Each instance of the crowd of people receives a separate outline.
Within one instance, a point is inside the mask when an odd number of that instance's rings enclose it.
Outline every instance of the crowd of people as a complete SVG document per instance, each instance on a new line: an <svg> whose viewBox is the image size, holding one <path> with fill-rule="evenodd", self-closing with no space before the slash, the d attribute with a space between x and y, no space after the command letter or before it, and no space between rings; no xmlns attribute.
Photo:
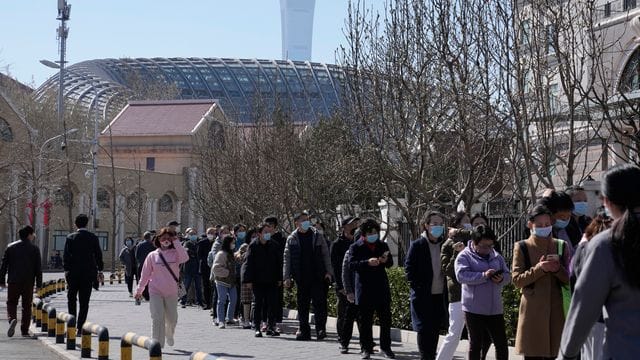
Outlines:
<svg viewBox="0 0 640 360"><path fill-rule="evenodd" d="M623 164L608 171L602 181L602 206L593 219L588 216L587 194L578 185L563 191L547 190L527 214L528 237L514 244L510 268L502 254L498 237L483 214L456 213L449 217L437 211L428 211L421 222L419 239L411 241L403 266L410 289L410 313L421 359L451 360L466 327L469 342L468 359L484 359L493 343L496 360L509 359L502 293L503 288L511 283L521 292L514 351L528 359L632 359L640 350L640 264L636 261L640 251L640 168ZM387 358L396 358L391 346L391 291L386 269L395 264L388 244L381 237L379 221L348 216L341 220L338 235L333 241L325 237L325 226L319 217L302 212L294 216L293 231L285 236L276 217L266 217L259 225L219 225L208 228L200 237L192 227L180 234L177 220L158 230L145 232L140 242L127 237L120 255L130 296L149 301L153 336L163 345L173 346L179 307L194 305L210 312L215 326L223 329L231 325L253 330L254 337L279 337L281 330L284 289L295 286L298 317L297 341L312 340L309 310L314 309L315 340L326 339L328 291L336 291L338 351L349 354L354 323L358 325L360 358L369 359L374 353L373 324L374 314L379 323L379 350ZM88 219L82 214L75 219L78 231L68 236L62 261L69 284L69 313L76 314L76 295L79 299L78 327L86 320L92 283L103 265L97 238L85 229ZM5 285L5 274L9 271L8 311L11 337L15 328L18 298L23 297L23 336L29 323L30 290L42 281L38 249L33 243L33 229L26 227L20 231L20 241L8 245L0 270L0 287ZM443 342L438 346L439 336L442 329L448 329Z"/></svg>

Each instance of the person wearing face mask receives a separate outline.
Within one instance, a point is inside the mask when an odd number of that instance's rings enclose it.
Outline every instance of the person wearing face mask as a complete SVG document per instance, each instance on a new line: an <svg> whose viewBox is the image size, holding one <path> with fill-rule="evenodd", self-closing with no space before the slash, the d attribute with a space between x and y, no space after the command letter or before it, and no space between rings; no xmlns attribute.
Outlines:
<svg viewBox="0 0 640 360"><path fill-rule="evenodd" d="M574 204L574 208L571 222L569 226L576 227L582 235L584 233L587 227L591 224L592 218L588 214L588 210L589 206L587 194L584 188L577 185L567 187L566 192L571 198Z"/></svg>
<svg viewBox="0 0 640 360"><path fill-rule="evenodd" d="M125 280L129 293L129 297L133 297L133 284L134 274L137 278L136 261L135 262L134 246L134 241L131 237L127 237L124 242L125 246L121 251L119 255L119 259L125 268ZM139 277L137 280L139 281Z"/></svg>
<svg viewBox="0 0 640 360"><path fill-rule="evenodd" d="M199 263L197 255L197 244L198 238L196 230L189 227L185 232L186 240L184 246L189 256L188 261L183 265L184 279L184 284L187 294L181 300L181 304L182 308L185 308L187 304L187 299L191 285L194 284L197 304L199 306L204 307L202 300L202 292L201 277L199 273Z"/></svg>
<svg viewBox="0 0 640 360"><path fill-rule="evenodd" d="M582 232L576 227L569 227L572 217L572 213L574 210L574 206L573 202L568 194L562 191L552 190L539 200L537 204L547 207L551 211L552 217L551 217L553 228L552 233L554 238L565 240L567 242L569 255L573 253L573 249L577 246L582 236Z"/></svg>
<svg viewBox="0 0 640 360"><path fill-rule="evenodd" d="M157 249L148 255L143 265L142 274L135 296L139 300L142 296L143 289L148 285L150 297L150 310L152 321L152 332L153 338L159 341L162 347L166 344L170 346L174 346L174 333L178 318L177 306L178 300L178 286L177 282L180 264L185 263L189 258L187 251L181 244L175 232L166 227L161 229L155 238L154 243Z"/></svg>
<svg viewBox="0 0 640 360"><path fill-rule="evenodd" d="M318 340L326 339L327 298L324 289L326 283L331 282L333 275L329 253L324 236L311 226L308 214L303 212L294 217L296 228L287 239L284 251L283 270L284 287L290 287L292 278L297 286L297 299L299 323L299 329L296 334L296 340L310 340L309 311L311 300L314 308L316 335Z"/></svg>
<svg viewBox="0 0 640 360"><path fill-rule="evenodd" d="M503 314L502 287L510 282L510 273L503 257L494 250L496 236L492 229L484 225L478 225L473 233L472 239L455 260L455 276L462 285L461 298L461 308L463 312L469 335L469 346L468 359L475 360L481 360L483 347L485 343L484 338L488 336L493 339L497 360L508 360L508 347Z"/></svg>
<svg viewBox="0 0 640 360"><path fill-rule="evenodd" d="M209 310L212 306L212 296L211 283L209 280L211 268L207 262L208 255L211 250L215 237L216 230L213 226L206 229L206 237L202 238L197 244L197 256L199 264L199 272L203 288L203 299L204 303L203 310Z"/></svg>
<svg viewBox="0 0 640 360"><path fill-rule="evenodd" d="M461 286L456 277L454 267L457 255L465 248L465 245L470 238L472 226L469 216L464 211L459 211L454 214L451 219L451 226L448 239L443 243L441 251L441 268L447 279L449 325L448 332L437 354L436 359L441 360L448 360L452 359L459 342L464 326L464 312L462 311L461 296Z"/></svg>
<svg viewBox="0 0 640 360"><path fill-rule="evenodd" d="M212 268L215 256L222 246L222 239L226 236L230 234L230 228L227 224L222 226L216 226L217 234L210 251L207 257L207 263L211 269ZM212 304L211 315L213 318L214 325L218 327L217 312L217 308L216 304L218 299L216 286L213 278L210 277L209 280L212 291Z"/></svg>
<svg viewBox="0 0 640 360"><path fill-rule="evenodd" d="M266 336L279 336L280 334L276 327L277 313L282 311L278 304L278 290L282 284L282 254L279 250L279 246L271 241L274 230L270 224L264 223L257 228L257 238L250 243L246 254L246 258L242 268L242 283L252 289L255 302L255 308L253 314L253 320L255 333L255 337L262 337L261 324L263 321L267 323Z"/></svg>
<svg viewBox="0 0 640 360"><path fill-rule="evenodd" d="M240 246L246 242L247 233L247 229L245 225L243 224L236 224L233 228L233 233L235 237L234 251L235 251L239 250Z"/></svg>
<svg viewBox="0 0 640 360"><path fill-rule="evenodd" d="M422 359L435 360L440 327L446 323L446 309L445 278L441 266L441 247L446 236L445 231L444 215L435 211L429 211L424 217L422 223L423 232L419 238L411 242L405 262L405 273L410 286L410 305L413 330L417 332L417 338L418 348Z"/></svg>
<svg viewBox="0 0 640 360"><path fill-rule="evenodd" d="M280 253L283 254L285 246L286 239L282 233L279 229L278 222L278 218L275 216L268 216L263 219L263 223L269 224L274 230L271 236L271 240L278 248ZM278 293L278 308L284 308L284 288L279 286ZM283 323L283 311L278 311L276 315L276 323ZM282 268L282 264L280 264L280 268ZM282 256L279 258L282 260Z"/></svg>
<svg viewBox="0 0 640 360"><path fill-rule="evenodd" d="M357 315L357 307L347 299L347 293L343 286L342 273L342 266L345 254L354 241L354 234L360 218L348 216L341 221L341 232L337 239L332 243L330 250L331 263L334 270L335 280L335 287L337 298L337 321L336 325L340 347L340 351L344 354L348 353L348 347L351 340L353 329L353 324Z"/></svg>
<svg viewBox="0 0 640 360"><path fill-rule="evenodd" d="M527 359L555 359L558 353L564 320L563 297L561 286L567 285L569 281L568 265L570 258L568 251L564 251L561 257L558 250L568 248L562 239L554 239L552 235L552 218L551 211L542 205L536 205L529 214L528 223L531 233L529 238L515 244L512 265L512 280L514 285L522 291L520 300L519 313L516 337L516 353L523 355Z"/></svg>
<svg viewBox="0 0 640 360"><path fill-rule="evenodd" d="M581 261L576 268L577 279L574 294L562 335L561 354L563 359L576 359L591 329L602 313L604 317L605 329L605 341L602 355L602 359L636 359L640 351L640 289L640 229L640 170L637 165L625 164L610 168L603 177L601 188L604 205L614 220L610 228L596 235L584 247Z"/></svg>
<svg viewBox="0 0 640 360"><path fill-rule="evenodd" d="M373 339L372 332L374 311L379 319L380 331L380 348L386 358L394 359L395 355L391 349L391 339L390 335L391 321L391 297L388 277L385 269L393 266L393 259L390 253L388 245L380 240L380 227L375 219L365 219L359 227L361 236L349 247L349 267L354 273L355 303L358 307L359 313L361 355L361 359L369 359L373 351Z"/></svg>

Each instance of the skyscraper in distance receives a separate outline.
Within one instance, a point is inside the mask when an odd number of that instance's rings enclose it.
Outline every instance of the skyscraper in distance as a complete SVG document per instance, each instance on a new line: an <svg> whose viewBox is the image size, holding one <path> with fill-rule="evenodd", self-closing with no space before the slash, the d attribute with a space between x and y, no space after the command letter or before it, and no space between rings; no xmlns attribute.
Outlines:
<svg viewBox="0 0 640 360"><path fill-rule="evenodd" d="M315 0L280 0L281 14L282 38L282 58L286 60L311 61L311 57L313 26Z"/></svg>

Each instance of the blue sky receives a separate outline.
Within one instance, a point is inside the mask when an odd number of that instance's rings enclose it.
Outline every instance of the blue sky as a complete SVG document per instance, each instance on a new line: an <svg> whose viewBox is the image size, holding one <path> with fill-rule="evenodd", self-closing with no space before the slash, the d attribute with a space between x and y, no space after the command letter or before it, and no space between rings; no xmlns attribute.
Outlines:
<svg viewBox="0 0 640 360"><path fill-rule="evenodd" d="M281 55L280 0L67 0L72 5L67 50L67 59L70 64L90 59L128 57L226 57L280 59ZM24 83L37 86L57 71L39 64L40 59L55 60L59 58L56 35L57 21L57 0L5 0L2 4L2 20L0 24L0 71L11 75ZM335 63L335 50L344 40L343 30L347 9L347 0L316 0L312 54L312 61ZM383 0L369 0L381 8Z"/></svg>

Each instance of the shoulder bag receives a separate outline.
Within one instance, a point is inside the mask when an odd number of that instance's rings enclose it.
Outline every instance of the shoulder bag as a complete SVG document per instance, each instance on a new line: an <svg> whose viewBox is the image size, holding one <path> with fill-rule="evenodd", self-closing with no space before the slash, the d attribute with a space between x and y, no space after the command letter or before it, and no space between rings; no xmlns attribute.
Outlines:
<svg viewBox="0 0 640 360"><path fill-rule="evenodd" d="M164 264L176 282L178 287L178 299L182 299L187 293L185 288L184 285L174 273L167 262L162 253L159 250L159 255Z"/></svg>

